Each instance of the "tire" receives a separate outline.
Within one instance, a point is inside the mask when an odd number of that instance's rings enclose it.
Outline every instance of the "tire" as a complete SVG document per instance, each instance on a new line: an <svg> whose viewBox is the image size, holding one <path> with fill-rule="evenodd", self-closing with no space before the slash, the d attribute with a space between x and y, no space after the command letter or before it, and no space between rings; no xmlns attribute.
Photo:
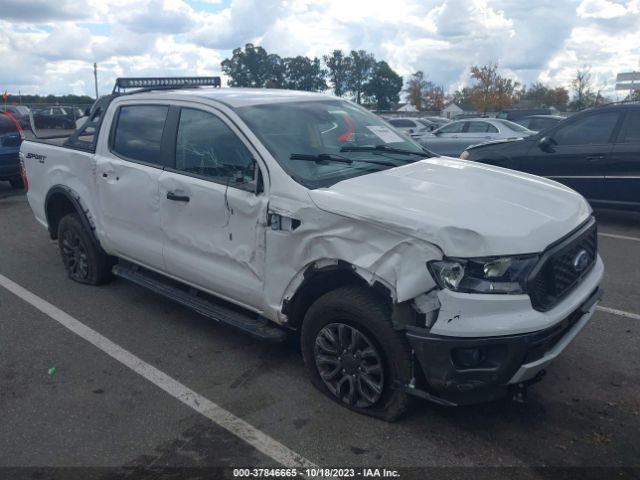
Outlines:
<svg viewBox="0 0 640 480"><path fill-rule="evenodd" d="M8 180L12 188L17 189L23 189L24 185L23 181L21 177L14 177Z"/></svg>
<svg viewBox="0 0 640 480"><path fill-rule="evenodd" d="M98 285L106 283L112 279L112 273L113 259L98 248L84 227L77 212L64 216L60 221L58 227L58 244L61 256L68 276L74 281L85 284Z"/></svg>
<svg viewBox="0 0 640 480"><path fill-rule="evenodd" d="M398 383L405 386L411 379L411 352L409 344L403 333L392 329L390 306L363 286L345 286L325 294L313 303L305 316L302 327L301 342L304 361L313 384L333 400L354 411L391 422L401 417L409 408L410 400L409 395L393 387ZM342 343L339 338L342 331Z"/></svg>

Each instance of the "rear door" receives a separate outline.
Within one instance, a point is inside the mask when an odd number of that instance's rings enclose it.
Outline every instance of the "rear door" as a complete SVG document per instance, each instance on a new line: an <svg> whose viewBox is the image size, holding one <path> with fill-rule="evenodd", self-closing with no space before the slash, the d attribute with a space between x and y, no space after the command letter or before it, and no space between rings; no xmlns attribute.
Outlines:
<svg viewBox="0 0 640 480"><path fill-rule="evenodd" d="M257 187L258 171L257 154L236 127L214 109L203 107L193 108L185 106L177 109L177 124L171 138L174 142L170 149L174 154L171 166L161 174L159 192L161 229L164 239L164 258L167 271L179 279L256 310L262 309L262 292L264 273L265 233L267 214L267 198Z"/></svg>
<svg viewBox="0 0 640 480"><path fill-rule="evenodd" d="M549 132L550 143L546 145L535 142L529 151L529 155L514 160L515 169L550 178L566 185L577 191L590 200L602 199L603 194L605 165L613 147L612 139L620 120L620 112L609 110L595 111L567 121L554 130Z"/></svg>
<svg viewBox="0 0 640 480"><path fill-rule="evenodd" d="M150 104L131 104L119 106L114 115L110 134L108 151L96 156L96 169L98 200L100 204L102 236L108 250L122 257L157 270L164 270L164 262L162 252L163 236L160 224L160 210L162 206L159 191L159 179L166 161L162 153L166 138L163 134L169 109L168 105Z"/></svg>
<svg viewBox="0 0 640 480"><path fill-rule="evenodd" d="M495 139L499 137L499 132L497 128L488 122L482 121L469 121L465 132L461 136L470 142L468 145L486 142Z"/></svg>
<svg viewBox="0 0 640 480"><path fill-rule="evenodd" d="M614 146L606 165L602 200L614 204L624 204L628 206L640 207L640 108L634 108L628 110Z"/></svg>

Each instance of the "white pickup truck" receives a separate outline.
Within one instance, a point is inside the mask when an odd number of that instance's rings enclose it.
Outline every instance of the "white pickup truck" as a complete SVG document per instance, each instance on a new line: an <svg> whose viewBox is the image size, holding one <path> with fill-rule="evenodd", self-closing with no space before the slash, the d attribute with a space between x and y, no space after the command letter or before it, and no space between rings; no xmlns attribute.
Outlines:
<svg viewBox="0 0 640 480"><path fill-rule="evenodd" d="M597 231L591 209L583 197L561 184L531 175L432 154L370 112L350 102L326 95L279 90L210 88L207 79L118 79L118 89L141 88L101 99L85 124L61 146L37 140L23 142L21 152L22 170L30 204L37 219L57 242L68 276L81 283L104 284L115 275L147 287L213 319L274 343L297 333L311 380L324 394L353 410L390 420L400 417L413 395L450 406L496 399L509 393L521 397L527 385L540 379L546 367L586 326L599 300L603 264L597 253Z"/></svg>

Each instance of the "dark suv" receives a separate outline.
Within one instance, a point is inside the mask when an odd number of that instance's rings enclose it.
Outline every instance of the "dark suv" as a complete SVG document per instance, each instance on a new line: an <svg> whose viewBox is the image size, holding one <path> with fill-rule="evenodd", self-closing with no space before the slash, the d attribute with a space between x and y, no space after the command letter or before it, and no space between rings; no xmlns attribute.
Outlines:
<svg viewBox="0 0 640 480"><path fill-rule="evenodd" d="M470 147L462 154L460 158L504 167L546 177L565 184L585 196L593 206L640 210L640 102L614 104L583 111L540 133L515 141L489 143Z"/></svg>
<svg viewBox="0 0 640 480"><path fill-rule="evenodd" d="M24 138L23 132L17 121L9 113L2 111L0 114L0 181L4 180L8 180L13 188L22 188L23 184L19 166L19 152L20 146Z"/></svg>

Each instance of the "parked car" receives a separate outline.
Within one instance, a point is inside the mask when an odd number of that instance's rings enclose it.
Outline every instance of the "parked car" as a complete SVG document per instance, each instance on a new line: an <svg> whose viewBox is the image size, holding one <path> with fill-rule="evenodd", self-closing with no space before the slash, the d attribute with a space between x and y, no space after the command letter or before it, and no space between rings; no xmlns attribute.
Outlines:
<svg viewBox="0 0 640 480"><path fill-rule="evenodd" d="M457 157L470 145L500 139L513 139L531 135L535 133L518 124L506 120L489 118L474 118L474 119L454 121L445 125L418 139L419 143L434 152L443 155Z"/></svg>
<svg viewBox="0 0 640 480"><path fill-rule="evenodd" d="M75 129L76 123L76 119L80 118L86 114L83 111L77 107L61 106L54 106L41 109L34 112L34 122L36 128L49 129L55 128L70 129Z"/></svg>
<svg viewBox="0 0 640 480"><path fill-rule="evenodd" d="M603 264L597 252L595 219L587 202L579 194L552 181L471 162L435 156L361 106L332 96L283 90L176 88L179 79L166 79L173 89L149 90L111 96L103 116L92 117L61 146L27 139L20 149L29 184L27 198L35 216L57 242L67 275L76 282L97 285L108 281L113 274L143 286L234 328L269 342L283 342L291 331L299 331L302 354L312 383L334 401L357 412L393 421L407 409L410 395L451 406L491 400L510 393L520 395L526 386L541 379L547 366L586 326L599 301ZM121 83L163 88L158 78Z"/></svg>
<svg viewBox="0 0 640 480"><path fill-rule="evenodd" d="M0 110L3 110L9 113L20 124L21 128L26 129L31 129L30 122L30 117L31 111L29 107L24 105L9 105L1 107L0 106Z"/></svg>
<svg viewBox="0 0 640 480"><path fill-rule="evenodd" d="M550 128L556 125L565 119L565 117L554 115L531 115L533 116L524 117L514 121L515 122L530 130L537 132Z"/></svg>
<svg viewBox="0 0 640 480"><path fill-rule="evenodd" d="M471 147L462 153L462 158L493 165L500 166L545 177L567 185L583 195L595 206L614 208L640 209L640 103L623 103L587 110L566 119L550 129L518 141L499 142Z"/></svg>
<svg viewBox="0 0 640 480"><path fill-rule="evenodd" d="M13 188L22 188L23 184L20 171L19 156L19 152L21 144L24 139L23 131L17 120L12 117L10 113L4 111L0 113L0 181L9 181Z"/></svg>
<svg viewBox="0 0 640 480"><path fill-rule="evenodd" d="M396 117L394 118L388 118L387 122L401 131L416 138L439 127L436 123L421 119L408 117Z"/></svg>
<svg viewBox="0 0 640 480"><path fill-rule="evenodd" d="M558 111L552 108L541 107L539 108L530 108L508 109L500 112L495 116L498 118L514 121L522 118L527 117L534 115L554 115Z"/></svg>

